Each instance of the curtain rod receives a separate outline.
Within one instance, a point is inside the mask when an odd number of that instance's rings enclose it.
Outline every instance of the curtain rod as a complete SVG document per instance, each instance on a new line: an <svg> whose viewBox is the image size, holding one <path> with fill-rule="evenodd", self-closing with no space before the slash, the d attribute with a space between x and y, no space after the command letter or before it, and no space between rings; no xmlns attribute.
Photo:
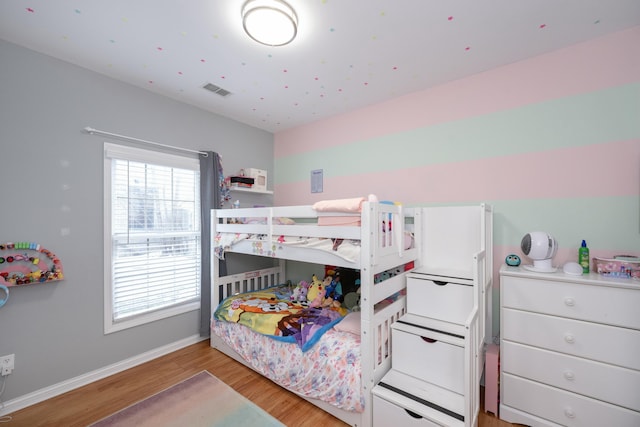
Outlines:
<svg viewBox="0 0 640 427"><path fill-rule="evenodd" d="M128 141L136 142L154 145L172 149L204 155L205 157L209 154L205 152L178 147L173 146L145 140L126 136L122 135L99 130L89 127L85 127L84 130L88 133L94 135L98 135L114 137Z"/></svg>

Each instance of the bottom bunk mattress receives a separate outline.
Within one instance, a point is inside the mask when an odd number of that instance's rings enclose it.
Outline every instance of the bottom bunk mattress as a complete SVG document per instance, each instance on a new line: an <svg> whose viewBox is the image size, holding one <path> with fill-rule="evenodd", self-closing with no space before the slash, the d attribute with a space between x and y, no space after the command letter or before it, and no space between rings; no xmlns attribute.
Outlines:
<svg viewBox="0 0 640 427"><path fill-rule="evenodd" d="M245 326L213 319L211 326L211 330L258 372L288 390L301 395L321 400L348 412L362 412L364 408L364 400L360 378L360 337L352 333L329 329L312 348L304 353L297 344L275 340L265 335L258 334Z"/></svg>
<svg viewBox="0 0 640 427"><path fill-rule="evenodd" d="M237 353L258 372L285 388L300 395L321 400L348 412L364 412L364 398L361 383L360 344L360 336L353 333L339 330L347 330L349 322L339 323L325 332L315 345L303 352L298 344L280 341L255 332L244 325L219 320L212 318L211 331Z"/></svg>

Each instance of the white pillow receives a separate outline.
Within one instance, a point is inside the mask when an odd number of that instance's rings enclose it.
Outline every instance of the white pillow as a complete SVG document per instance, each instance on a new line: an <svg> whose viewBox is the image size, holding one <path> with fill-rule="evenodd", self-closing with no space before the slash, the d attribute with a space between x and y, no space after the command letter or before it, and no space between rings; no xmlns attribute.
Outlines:
<svg viewBox="0 0 640 427"><path fill-rule="evenodd" d="M361 319L360 312L349 312L341 321L336 324L333 328L338 331L351 333L360 336L361 332Z"/></svg>

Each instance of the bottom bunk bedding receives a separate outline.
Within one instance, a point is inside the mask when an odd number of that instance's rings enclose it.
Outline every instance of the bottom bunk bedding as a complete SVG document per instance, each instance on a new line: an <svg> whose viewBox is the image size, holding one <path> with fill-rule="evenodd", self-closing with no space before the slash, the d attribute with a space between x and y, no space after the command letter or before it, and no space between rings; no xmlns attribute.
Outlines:
<svg viewBox="0 0 640 427"><path fill-rule="evenodd" d="M259 373L285 388L300 395L321 400L346 411L359 413L364 411L364 397L361 384L360 345L360 336L349 332L339 331L333 328L328 329L314 346L304 353L298 344L274 340L268 336L257 333L242 325L213 319L211 331L236 352Z"/></svg>
<svg viewBox="0 0 640 427"><path fill-rule="evenodd" d="M347 310L343 308L339 302L325 297L326 292L333 278L329 275L324 283L317 280L314 275L314 283L307 286L300 285L295 289L289 285L278 285L260 290L233 295L227 298L219 305L214 314L216 319L239 324L246 326L257 332L281 341L297 343L304 352L310 349L326 331L342 320L343 316L347 314Z"/></svg>
<svg viewBox="0 0 640 427"><path fill-rule="evenodd" d="M224 299L218 304L211 321L212 346L218 348L283 387L306 398L321 402L326 407L336 408L341 411L340 420L365 413L365 404L371 402L363 390L361 344L361 316L357 305L348 307L357 310L349 312L338 302L343 288L338 288L330 273L321 283L314 275L311 284L302 281L295 287L288 285L269 286L274 282L268 276L281 274L278 269L243 273L219 281L214 294ZM403 273L412 268L413 263L374 275L375 284L383 281L396 292L374 305L373 345L376 353L373 370L364 374L366 378L379 377L389 368L390 338L390 325L404 313L406 305ZM239 290L257 289L249 292L235 293Z"/></svg>
<svg viewBox="0 0 640 427"><path fill-rule="evenodd" d="M364 400L361 388L360 353L360 332L352 329L353 319L360 319L359 313L347 314L347 310L325 297L327 288L331 289L332 276L327 276L323 284L315 276L311 284L301 284L294 288L289 285L278 285L259 290L232 295L222 301L215 310L212 321L212 333L219 337L257 371L282 386L301 395L321 400L346 411L363 412ZM319 292L314 298L314 290Z"/></svg>

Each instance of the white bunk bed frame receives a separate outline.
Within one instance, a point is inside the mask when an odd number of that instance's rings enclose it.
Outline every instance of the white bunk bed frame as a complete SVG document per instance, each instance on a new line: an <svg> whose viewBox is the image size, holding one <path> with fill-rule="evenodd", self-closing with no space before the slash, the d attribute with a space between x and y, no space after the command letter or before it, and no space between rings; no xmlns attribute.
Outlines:
<svg viewBox="0 0 640 427"><path fill-rule="evenodd" d="M317 250L283 246L277 252L278 266L221 277L218 270L218 261L212 251L212 277L211 306L213 311L223 299L236 293L262 289L285 281L285 260L291 260L351 268L360 270L361 294L361 380L364 396L364 412L360 413L346 411L319 400L302 396L308 401L352 426L363 427L372 425L372 389L391 367L391 324L406 313L406 297L402 296L393 303L374 311L375 304L405 289L408 270L379 283L374 286L374 275L413 262L417 263L420 252L418 245L422 240L420 234L420 210L406 209L398 205L364 202L360 213L353 214L337 213L320 213L308 206L212 210L211 221L212 236L220 232L248 233L265 235L263 242L270 249L281 235L331 238L358 239L361 245L360 257L354 262L349 262L331 253ZM317 226L319 216L352 216L361 220L360 226ZM244 359L217 336L212 332L210 345L251 368ZM254 254L252 241L245 241L233 246L229 252ZM235 218L262 218L265 224L233 224ZM404 250L405 229L414 232L414 244L412 248ZM277 225L279 216L307 222L293 225ZM383 233L382 220L392 222L391 230Z"/></svg>

